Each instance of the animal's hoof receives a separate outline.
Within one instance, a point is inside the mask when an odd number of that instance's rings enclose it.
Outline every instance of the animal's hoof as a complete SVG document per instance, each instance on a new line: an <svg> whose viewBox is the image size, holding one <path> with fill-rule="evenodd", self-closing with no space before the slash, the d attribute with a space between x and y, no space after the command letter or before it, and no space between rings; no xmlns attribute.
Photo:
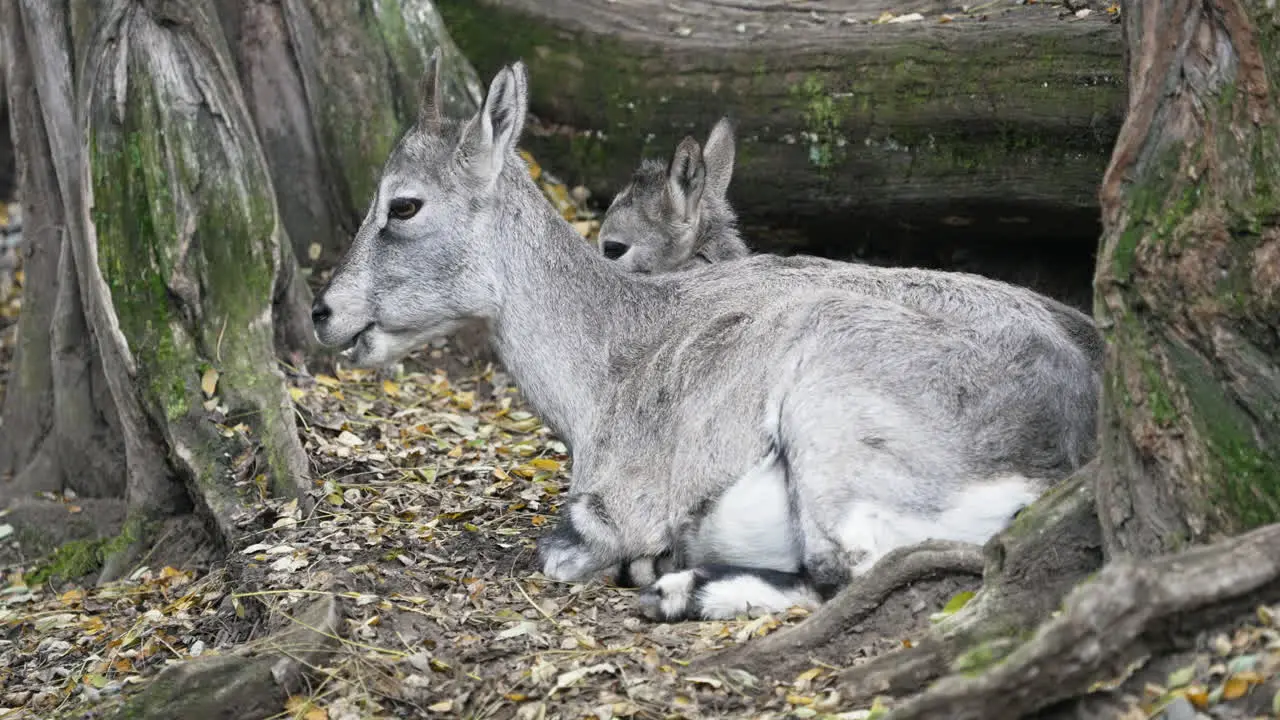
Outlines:
<svg viewBox="0 0 1280 720"><path fill-rule="evenodd" d="M651 620L659 622L676 622L690 618L697 610L695 592L698 580L693 570L666 574L644 589L639 596L639 608L642 615Z"/></svg>

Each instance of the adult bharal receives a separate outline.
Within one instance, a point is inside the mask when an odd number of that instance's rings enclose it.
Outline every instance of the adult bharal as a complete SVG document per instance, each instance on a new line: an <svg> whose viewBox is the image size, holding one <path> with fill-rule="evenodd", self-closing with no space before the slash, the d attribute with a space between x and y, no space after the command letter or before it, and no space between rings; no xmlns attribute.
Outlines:
<svg viewBox="0 0 1280 720"><path fill-rule="evenodd" d="M754 607L770 610L826 598L890 549L930 537L982 542L1046 487L1093 456L1098 381L1095 364L1033 292L970 275L871 267L763 255L662 276L623 273L588 244L547 204L515 151L527 108L527 76L521 62L502 69L493 80L481 111L464 123L440 116L435 59L425 81L419 118L390 154L371 207L350 248L313 308L317 338L362 366L384 364L473 318L487 322L498 355L538 413L573 449L573 480L558 526L538 543L544 574L556 580L585 579L617 565L670 569L641 595L645 613L654 618L723 617ZM854 268L867 275L861 292L839 287L833 278Z"/></svg>

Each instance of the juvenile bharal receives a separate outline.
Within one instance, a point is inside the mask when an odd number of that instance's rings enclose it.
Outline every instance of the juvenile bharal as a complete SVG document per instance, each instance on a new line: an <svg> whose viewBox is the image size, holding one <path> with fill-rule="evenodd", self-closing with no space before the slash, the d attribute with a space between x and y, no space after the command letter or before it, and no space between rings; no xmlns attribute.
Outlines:
<svg viewBox="0 0 1280 720"><path fill-rule="evenodd" d="M440 116L435 70L429 70L418 121L391 151L366 218L312 311L318 339L360 366L382 365L473 318L485 321L499 356L539 415L573 448L573 481L559 525L538 544L545 575L572 581L641 558L675 558L671 566L692 569L667 575L648 589L646 609L654 618L721 617L749 608L826 597L893 548L928 537L982 541L1050 483L1077 468L1093 451L1095 391L1092 362L1033 293L971 275L880 268L863 293L834 287L831 276L849 266L820 260L756 256L681 273L646 275L621 272L578 236L543 198L516 152L527 104L526 68L519 62L497 73L480 112L462 124ZM726 604L706 592L709 578L738 591Z"/></svg>
<svg viewBox="0 0 1280 720"><path fill-rule="evenodd" d="M718 262L746 257L750 251L736 228L736 215L726 197L734 168L735 146L732 127L728 118L723 118L712 128L704 150L692 137L685 137L668 165L652 159L644 159L630 181L614 198L603 219L597 244L606 257L615 261L619 267L631 272L652 273L680 271Z"/></svg>

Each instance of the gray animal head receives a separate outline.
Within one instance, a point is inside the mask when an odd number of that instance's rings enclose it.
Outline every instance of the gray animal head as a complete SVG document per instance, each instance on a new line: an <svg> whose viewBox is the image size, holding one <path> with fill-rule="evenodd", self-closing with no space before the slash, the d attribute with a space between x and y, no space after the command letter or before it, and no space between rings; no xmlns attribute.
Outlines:
<svg viewBox="0 0 1280 720"><path fill-rule="evenodd" d="M736 218L727 200L727 192L734 165L734 138L730 122L724 117L712 129L704 149L691 137L684 138L667 166L653 160L644 160L630 182L615 198L605 216L599 235L599 246L605 255L627 271L646 273L670 272L745 256L750 253L736 230Z"/></svg>
<svg viewBox="0 0 1280 720"><path fill-rule="evenodd" d="M498 302L498 266L502 256L499 218L520 210L499 206L522 199L495 191L502 176L528 171L516 151L527 108L527 72L521 62L505 68L494 77L481 110L466 122L456 122L440 115L439 50L433 53L424 81L418 121L402 138L387 159L375 196L350 248L312 308L316 337L323 345L344 347L343 355L355 364L369 366L388 363L433 337L451 333L468 320L493 318Z"/></svg>

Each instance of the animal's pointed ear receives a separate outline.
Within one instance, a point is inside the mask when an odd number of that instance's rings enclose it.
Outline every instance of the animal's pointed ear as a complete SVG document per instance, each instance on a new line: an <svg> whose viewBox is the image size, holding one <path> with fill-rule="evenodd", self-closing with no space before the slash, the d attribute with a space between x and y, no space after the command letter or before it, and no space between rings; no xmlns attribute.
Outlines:
<svg viewBox="0 0 1280 720"><path fill-rule="evenodd" d="M486 186L496 181L506 161L516 150L526 116L528 101L528 82L526 66L519 61L499 71L492 81L482 107L464 129L457 151L458 162Z"/></svg>
<svg viewBox="0 0 1280 720"><path fill-rule="evenodd" d="M696 140L691 137L685 137L677 148L668 168L668 178L665 192L672 211L679 220L689 221L695 218L701 201L706 179L706 171L701 150Z"/></svg>
<svg viewBox="0 0 1280 720"><path fill-rule="evenodd" d="M442 53L438 45L428 58L419 89L419 110L417 123L420 129L432 132L438 132L441 124L442 112L442 86L441 79Z"/></svg>
<svg viewBox="0 0 1280 720"><path fill-rule="evenodd" d="M733 124L727 117L722 117L712 129L703 152L703 157L706 168L706 191L709 195L723 200L727 198L727 194L733 171L735 156L735 142Z"/></svg>

